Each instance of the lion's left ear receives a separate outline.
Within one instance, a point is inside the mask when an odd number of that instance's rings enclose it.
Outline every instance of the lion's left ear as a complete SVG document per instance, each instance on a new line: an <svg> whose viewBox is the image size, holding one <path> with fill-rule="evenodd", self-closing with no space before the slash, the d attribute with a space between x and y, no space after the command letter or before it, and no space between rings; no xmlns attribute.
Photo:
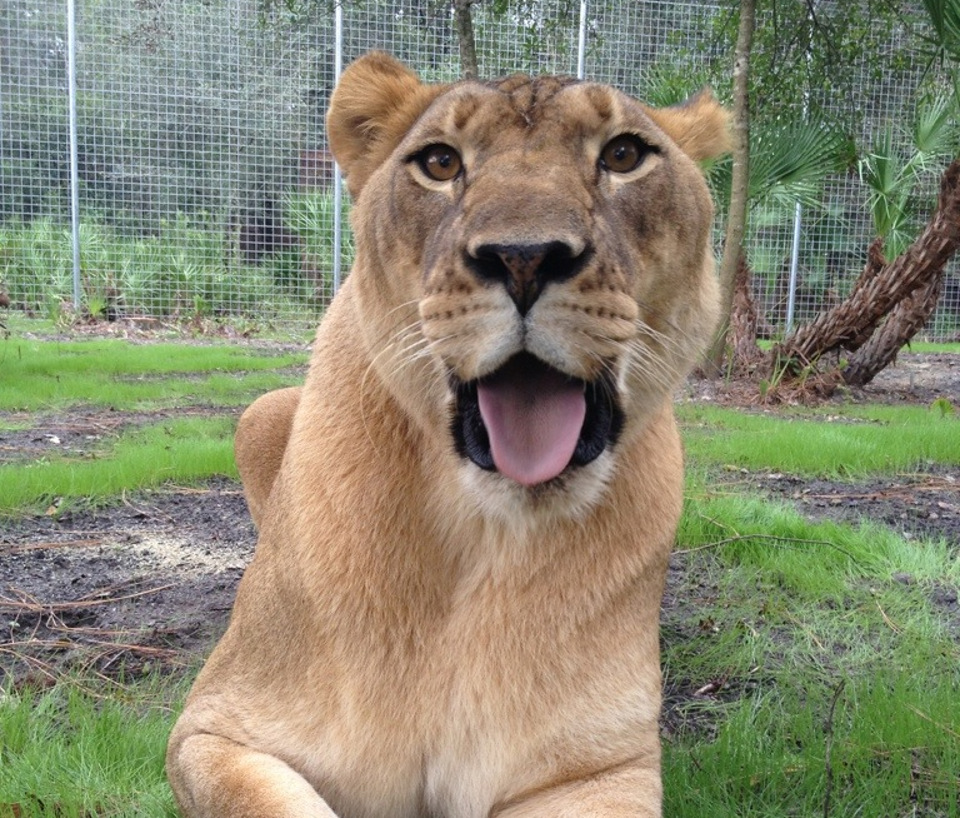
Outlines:
<svg viewBox="0 0 960 818"><path fill-rule="evenodd" d="M447 86L422 84L416 74L392 56L382 52L371 52L352 63L344 72L332 96L327 116L327 131L332 152L345 177L350 194L356 199L371 174L383 163L420 115Z"/></svg>
<svg viewBox="0 0 960 818"><path fill-rule="evenodd" d="M665 108L654 108L644 105L645 113L686 153L696 161L716 158L730 152L732 145L730 130L730 114L716 99L710 89L704 89L699 94L678 105Z"/></svg>

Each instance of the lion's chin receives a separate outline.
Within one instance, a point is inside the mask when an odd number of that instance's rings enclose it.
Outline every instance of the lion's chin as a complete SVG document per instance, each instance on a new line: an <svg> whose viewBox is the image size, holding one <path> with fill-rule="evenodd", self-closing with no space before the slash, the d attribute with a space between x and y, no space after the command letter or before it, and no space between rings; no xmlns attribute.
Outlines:
<svg viewBox="0 0 960 818"><path fill-rule="evenodd" d="M484 471L496 472L523 486L532 488L552 482L574 469L591 463L615 444L623 425L624 415L619 405L615 380L607 373L591 383L565 375L529 353L520 353L509 360L496 371L480 379L466 382L451 378L456 403L451 429L458 453Z"/></svg>

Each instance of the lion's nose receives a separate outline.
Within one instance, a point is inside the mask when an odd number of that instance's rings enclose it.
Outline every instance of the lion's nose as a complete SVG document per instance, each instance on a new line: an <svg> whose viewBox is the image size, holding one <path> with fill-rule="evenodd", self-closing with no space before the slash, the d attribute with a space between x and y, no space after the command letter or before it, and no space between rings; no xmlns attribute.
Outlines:
<svg viewBox="0 0 960 818"><path fill-rule="evenodd" d="M467 253L469 266L480 279L502 283L521 314L525 315L536 301L547 284L571 279L582 267L588 255L588 250L576 248L563 240L544 243L529 243L509 244L487 243L473 248Z"/></svg>

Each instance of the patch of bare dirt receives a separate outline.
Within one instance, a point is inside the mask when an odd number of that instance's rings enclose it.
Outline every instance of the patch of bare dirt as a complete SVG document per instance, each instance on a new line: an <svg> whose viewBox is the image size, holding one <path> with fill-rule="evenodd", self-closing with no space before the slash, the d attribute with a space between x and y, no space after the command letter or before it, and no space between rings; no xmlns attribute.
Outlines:
<svg viewBox="0 0 960 818"><path fill-rule="evenodd" d="M889 479L841 483L815 478L804 478L776 472L751 473L744 471L730 479L731 484L778 499L793 502L802 513L814 520L831 520L856 524L866 519L883 524L909 539L943 539L960 547L960 466L952 468L930 465L923 472L897 475Z"/></svg>
<svg viewBox="0 0 960 818"><path fill-rule="evenodd" d="M117 506L50 517L0 520L0 674L42 682L70 668L126 677L161 666L189 664L204 654L225 628L238 581L253 552L255 535L238 482L219 480L203 488L169 488L140 495Z"/></svg>

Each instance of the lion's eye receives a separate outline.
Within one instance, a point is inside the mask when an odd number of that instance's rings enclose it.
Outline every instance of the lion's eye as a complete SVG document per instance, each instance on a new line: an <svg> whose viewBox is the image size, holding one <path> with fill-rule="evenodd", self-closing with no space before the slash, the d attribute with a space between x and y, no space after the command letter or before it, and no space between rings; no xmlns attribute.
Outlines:
<svg viewBox="0 0 960 818"><path fill-rule="evenodd" d="M450 181L459 175L463 168L462 160L457 151L447 145L440 144L427 147L416 156L416 160L423 172L432 179L438 181Z"/></svg>
<svg viewBox="0 0 960 818"><path fill-rule="evenodd" d="M643 160L652 149L637 137L630 134L625 134L614 138L608 142L601 152L600 157L600 164L603 169L617 173L627 173L638 167Z"/></svg>

